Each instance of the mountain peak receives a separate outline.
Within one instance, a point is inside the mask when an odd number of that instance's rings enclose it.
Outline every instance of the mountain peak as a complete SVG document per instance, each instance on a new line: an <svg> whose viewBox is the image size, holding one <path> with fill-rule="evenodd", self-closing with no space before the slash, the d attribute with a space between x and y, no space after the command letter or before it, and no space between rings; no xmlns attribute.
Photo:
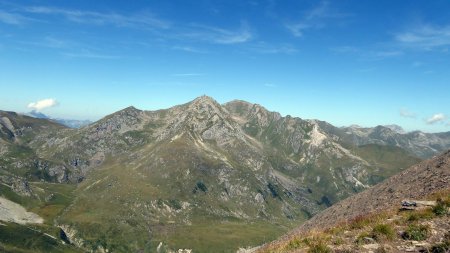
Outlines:
<svg viewBox="0 0 450 253"><path fill-rule="evenodd" d="M215 99L211 97L206 95L202 95L202 96L196 98L190 103L195 104L209 104L220 105Z"/></svg>
<svg viewBox="0 0 450 253"><path fill-rule="evenodd" d="M49 119L49 117L41 112L34 110L30 112L27 115L34 117L34 118Z"/></svg>
<svg viewBox="0 0 450 253"><path fill-rule="evenodd" d="M129 106L119 111L130 112L137 112L142 111L138 109L133 106Z"/></svg>
<svg viewBox="0 0 450 253"><path fill-rule="evenodd" d="M198 97L192 101L187 104L187 110L195 113L196 114L203 114L211 116L215 114L217 114L223 117L225 112L224 109L216 100L211 97L204 95L199 97Z"/></svg>
<svg viewBox="0 0 450 253"><path fill-rule="evenodd" d="M263 117L268 117L269 114L273 113L277 114L277 118L281 117L282 116L278 113L268 111L267 109L259 104L255 104L242 100L232 100L232 101L225 103L224 106L228 111L236 115L243 116L253 115L254 116L258 114Z"/></svg>
<svg viewBox="0 0 450 253"><path fill-rule="evenodd" d="M390 124L392 125L387 125L383 126L386 127L397 133L402 134L406 133L404 129L400 126L395 124Z"/></svg>

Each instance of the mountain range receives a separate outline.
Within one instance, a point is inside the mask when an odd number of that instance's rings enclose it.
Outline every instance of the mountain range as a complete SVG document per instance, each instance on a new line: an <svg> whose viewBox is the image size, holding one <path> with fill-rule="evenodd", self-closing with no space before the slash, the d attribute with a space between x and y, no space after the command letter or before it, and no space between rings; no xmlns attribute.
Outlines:
<svg viewBox="0 0 450 253"><path fill-rule="evenodd" d="M269 111L260 105L237 100L221 104L206 95L187 103L158 111L142 111L131 106L78 129L72 129L47 119L34 118L11 112L0 111L0 177L3 196L20 204L44 218L44 222L39 229L69 242L75 250L105 252L148 252L184 249L192 249L196 252L230 252L240 247L262 244L295 227L335 203L380 182L410 166L450 148L450 132L433 134L418 132L403 133L391 126L378 126L374 128L349 127L339 128L320 120L306 120ZM5 244L4 248L18 246ZM40 251L37 245L32 251Z"/></svg>
<svg viewBox="0 0 450 253"><path fill-rule="evenodd" d="M34 110L26 114L27 115L35 118L48 119L52 121L56 122L68 127L73 128L79 128L90 124L93 121L87 120L77 120L71 119L53 118L48 116L38 111Z"/></svg>

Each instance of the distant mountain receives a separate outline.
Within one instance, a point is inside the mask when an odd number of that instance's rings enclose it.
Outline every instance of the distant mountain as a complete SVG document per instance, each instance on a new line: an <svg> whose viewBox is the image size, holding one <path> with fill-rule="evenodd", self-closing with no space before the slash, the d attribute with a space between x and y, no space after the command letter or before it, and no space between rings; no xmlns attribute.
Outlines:
<svg viewBox="0 0 450 253"><path fill-rule="evenodd" d="M144 250L189 248L199 252L229 252L241 246L260 244L279 235L336 202L363 190L420 161L415 154L434 154L446 146L448 133L425 135L426 152L421 151L418 139L396 133L388 128L353 130L337 128L325 122L296 118L269 111L259 105L237 100L222 105L210 97L202 96L188 103L157 111L142 111L130 106L80 129L71 129L48 120L1 112L0 132L3 136L0 143L0 180L17 194L32 198L49 189L55 189L54 196L65 196L62 204L58 202L62 210L51 215L52 223L63 228L69 240L84 250L127 252ZM48 211L44 196L29 202L37 214L45 218ZM406 145L396 145L389 136L405 141ZM69 194L65 188L77 183L76 190ZM429 144L430 140L441 145Z"/></svg>
<svg viewBox="0 0 450 253"><path fill-rule="evenodd" d="M63 119L58 118L56 119L52 119L52 120L64 125L71 128L80 128L88 125L92 123L92 121L88 120L81 120Z"/></svg>
<svg viewBox="0 0 450 253"><path fill-rule="evenodd" d="M80 128L84 126L88 125L93 122L89 120L78 120L66 119L56 118L52 118L40 112L34 110L26 114L28 115L35 118L46 119L48 119L56 122L71 128Z"/></svg>
<svg viewBox="0 0 450 253"><path fill-rule="evenodd" d="M402 127L394 124L390 125L386 125L383 127L386 127L400 134L405 134L406 132Z"/></svg>
<svg viewBox="0 0 450 253"><path fill-rule="evenodd" d="M426 133L419 131L415 131L406 133L402 133L398 126L378 126L371 128L356 127L354 126L338 128L324 121L317 121L323 131L333 138L352 145L359 146L370 144L376 144L386 146L393 146L401 148L405 150L412 155L425 159L444 151L450 148L450 132L434 133Z"/></svg>
<svg viewBox="0 0 450 253"><path fill-rule="evenodd" d="M316 241L320 235L324 249L328 243L329 247L340 247L329 240L323 239L330 236L339 237L341 244L347 243L347 252L368 252L369 248L360 244L371 244L372 249L376 248L391 247L387 252L402 252L406 251L423 252L448 252L450 245L445 243L450 242L448 227L450 223L448 212L450 198L449 194L450 186L450 149L441 154L411 167L373 187L339 202L318 214L287 235L277 241L264 246L255 252L303 252L312 245L299 243L312 234L316 234ZM447 198L442 217L434 217L432 212L428 211L396 213L403 200L422 200L426 198L438 198L435 196L443 196ZM376 235L371 235L370 229L364 229L381 224L392 231L392 243L377 240ZM414 228L414 233L425 233L416 230L421 226L428 229L428 236L422 236L422 239L396 239L397 235L394 229L400 229L399 234L404 233L408 226ZM436 245L441 245L442 251L431 251L432 245L427 242L412 244L411 240L424 240L433 237L430 241ZM397 244L397 248L392 248L393 245ZM332 231L342 231L336 234Z"/></svg>
<svg viewBox="0 0 450 253"><path fill-rule="evenodd" d="M46 115L38 111L34 110L30 112L26 115L36 118L45 119L49 119L51 118Z"/></svg>

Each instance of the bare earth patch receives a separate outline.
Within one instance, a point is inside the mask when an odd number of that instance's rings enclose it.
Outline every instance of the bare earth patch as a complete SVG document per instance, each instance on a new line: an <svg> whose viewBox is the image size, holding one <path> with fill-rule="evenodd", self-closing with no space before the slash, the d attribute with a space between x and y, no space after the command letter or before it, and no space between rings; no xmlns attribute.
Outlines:
<svg viewBox="0 0 450 253"><path fill-rule="evenodd" d="M34 223L43 223L43 218L42 218L36 214L31 212L27 212L25 208L18 204L2 197L0 197L0 221L11 222L13 222L21 224Z"/></svg>

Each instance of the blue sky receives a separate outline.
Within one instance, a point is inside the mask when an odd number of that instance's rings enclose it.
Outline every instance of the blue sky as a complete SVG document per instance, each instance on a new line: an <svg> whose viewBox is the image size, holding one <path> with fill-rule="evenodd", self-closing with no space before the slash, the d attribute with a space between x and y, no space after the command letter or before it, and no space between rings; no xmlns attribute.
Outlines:
<svg viewBox="0 0 450 253"><path fill-rule="evenodd" d="M327 121L338 126L354 124L369 126L384 124L397 124L408 130L418 129L429 132L450 131L450 14L450 1L359 1L299 1L295 0L229 1L99 1L0 1L0 109L26 112L35 109L54 117L94 120L130 105L147 110L165 108L189 101L205 93L222 103L236 98L260 104L271 110L303 118L313 118Z"/></svg>

